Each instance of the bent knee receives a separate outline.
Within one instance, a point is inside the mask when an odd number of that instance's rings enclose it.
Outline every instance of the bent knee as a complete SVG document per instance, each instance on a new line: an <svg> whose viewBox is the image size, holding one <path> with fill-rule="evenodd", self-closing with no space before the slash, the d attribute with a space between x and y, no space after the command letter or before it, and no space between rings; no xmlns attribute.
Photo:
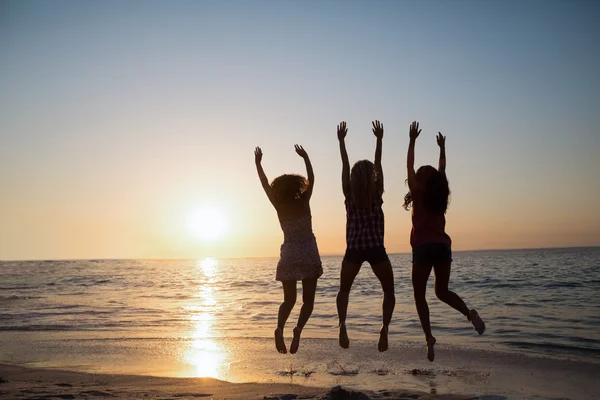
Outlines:
<svg viewBox="0 0 600 400"><path fill-rule="evenodd" d="M426 291L416 290L414 291L413 292L413 296L415 301L424 301L426 296Z"/></svg>
<svg viewBox="0 0 600 400"><path fill-rule="evenodd" d="M393 290L392 290L388 292L384 292L384 301L390 301L394 303L395 303L396 299L395 294Z"/></svg>
<svg viewBox="0 0 600 400"><path fill-rule="evenodd" d="M449 294L450 293L448 289L436 289L435 292L436 296L439 300L443 300L447 298Z"/></svg>
<svg viewBox="0 0 600 400"><path fill-rule="evenodd" d="M296 302L297 299L295 297L293 298L285 298L283 303L290 306L294 306Z"/></svg>
<svg viewBox="0 0 600 400"><path fill-rule="evenodd" d="M306 298L303 298L303 305L309 306L313 306L315 302L315 301L314 297L310 297Z"/></svg>
<svg viewBox="0 0 600 400"><path fill-rule="evenodd" d="M312 302L303 302L302 307L304 309L312 310L314 307L314 301Z"/></svg>
<svg viewBox="0 0 600 400"><path fill-rule="evenodd" d="M349 294L350 290L351 290L351 286L347 286L343 285L345 286L340 286L339 293L344 294Z"/></svg>

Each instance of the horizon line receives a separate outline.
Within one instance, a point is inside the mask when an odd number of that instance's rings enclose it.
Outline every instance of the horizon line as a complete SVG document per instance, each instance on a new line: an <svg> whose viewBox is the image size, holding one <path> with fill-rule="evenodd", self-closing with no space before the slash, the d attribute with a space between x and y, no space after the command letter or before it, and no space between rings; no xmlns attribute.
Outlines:
<svg viewBox="0 0 600 400"><path fill-rule="evenodd" d="M196 260L210 258L225 260L254 259L270 259L279 258L279 256L264 256L242 257L224 257L202 256L203 257L191 258L142 258L113 258L109 257L105 258L64 258L46 259L42 258L38 259L2 259L0 262L15 262L38 261L92 261L99 260L103 261L120 260L133 260L174 261L183 261ZM469 252L481 252L504 251L531 250L548 250L553 249L557 250L564 249L577 249L600 248L600 245L594 245L590 246L569 246L547 247L534 247L512 248L477 249L461 250L453 250L452 253ZM328 253L319 255L322 257L342 257L344 253ZM387 255L408 255L413 252L391 252Z"/></svg>

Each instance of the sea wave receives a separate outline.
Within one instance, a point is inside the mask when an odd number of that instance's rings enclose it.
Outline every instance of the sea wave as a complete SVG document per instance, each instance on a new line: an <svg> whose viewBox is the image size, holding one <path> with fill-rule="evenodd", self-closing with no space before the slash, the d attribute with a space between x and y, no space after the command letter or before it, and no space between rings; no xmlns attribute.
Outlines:
<svg viewBox="0 0 600 400"><path fill-rule="evenodd" d="M197 261L101 260L2 262L0 270L0 332L84 332L91 337L102 338L109 334L143 335L147 332L173 338L183 335L230 335L271 337L279 305L283 299L281 284L273 279L278 259L217 261L212 268L204 268ZM542 354L559 353L597 356L600 348L600 317L598 313L600 306L600 248L489 252L456 252L450 286L471 307L477 308L487 325L487 333L478 337L465 317L436 298L432 276L427 291L433 331L441 342L472 342L491 347L501 346L512 351L522 348ZM348 312L348 327L353 340L369 339L378 332L381 321L381 286L369 268L363 268L352 287ZM340 257L323 257L324 274L319 280L314 311L306 327L307 336L323 338L337 337L336 297L339 286ZM421 338L423 334L413 301L409 263L410 254L390 255L394 271L397 304L390 329L393 340L402 341L404 337ZM302 303L302 288L298 283L297 302L288 323L294 323Z"/></svg>
<svg viewBox="0 0 600 400"><path fill-rule="evenodd" d="M526 349L540 350L557 352L565 354L577 353L595 357L600 355L600 348L583 346L578 346L563 344L559 344L544 342L511 341L502 341L500 343L513 348Z"/></svg>

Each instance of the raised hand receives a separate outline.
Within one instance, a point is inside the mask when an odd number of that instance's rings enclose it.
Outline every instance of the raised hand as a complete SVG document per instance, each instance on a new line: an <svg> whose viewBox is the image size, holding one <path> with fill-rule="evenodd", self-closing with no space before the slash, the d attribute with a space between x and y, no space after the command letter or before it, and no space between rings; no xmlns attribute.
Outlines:
<svg viewBox="0 0 600 400"><path fill-rule="evenodd" d="M303 158L307 158L308 156L307 152L304 150L302 146L295 144L294 147L297 154Z"/></svg>
<svg viewBox="0 0 600 400"><path fill-rule="evenodd" d="M262 159L262 155L263 155L262 151L260 147L256 147L254 152L255 156L255 163L261 163Z"/></svg>
<svg viewBox="0 0 600 400"><path fill-rule="evenodd" d="M438 134L436 137L437 143L440 148L445 147L445 143L446 137L441 134L441 132L438 132Z"/></svg>
<svg viewBox="0 0 600 400"><path fill-rule="evenodd" d="M409 133L409 135L410 139L414 140L418 137L421 132L421 129L419 129L419 123L415 121L413 121L410 126Z"/></svg>
<svg viewBox="0 0 600 400"><path fill-rule="evenodd" d="M373 131L374 135L378 138L383 138L384 131L383 124L382 124L377 120L376 120L372 122L373 127Z"/></svg>
<svg viewBox="0 0 600 400"><path fill-rule="evenodd" d="M338 140L343 140L345 137L347 133L346 121L342 121L337 127L337 132Z"/></svg>

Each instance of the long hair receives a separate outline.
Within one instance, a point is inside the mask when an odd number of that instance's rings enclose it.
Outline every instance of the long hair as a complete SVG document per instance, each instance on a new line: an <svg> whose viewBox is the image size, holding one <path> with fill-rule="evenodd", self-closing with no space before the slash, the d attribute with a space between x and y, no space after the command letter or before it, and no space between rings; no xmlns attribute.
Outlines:
<svg viewBox="0 0 600 400"><path fill-rule="evenodd" d="M422 193L423 205L428 211L439 214L445 214L449 205L450 193L449 184L446 176L430 165L426 165L419 168L416 173L417 184L423 189ZM409 191L404 198L404 203L403 207L408 211L414 203L413 194Z"/></svg>
<svg viewBox="0 0 600 400"><path fill-rule="evenodd" d="M270 185L275 195L275 201L279 204L286 204L299 199L307 188L308 182L306 178L300 175L294 174L284 174L274 179Z"/></svg>
<svg viewBox="0 0 600 400"><path fill-rule="evenodd" d="M367 160L362 160L356 162L353 166L350 173L351 187L351 191L354 202L359 208L365 208L370 206L377 195L377 188L376 184L377 178L377 173L372 162Z"/></svg>

